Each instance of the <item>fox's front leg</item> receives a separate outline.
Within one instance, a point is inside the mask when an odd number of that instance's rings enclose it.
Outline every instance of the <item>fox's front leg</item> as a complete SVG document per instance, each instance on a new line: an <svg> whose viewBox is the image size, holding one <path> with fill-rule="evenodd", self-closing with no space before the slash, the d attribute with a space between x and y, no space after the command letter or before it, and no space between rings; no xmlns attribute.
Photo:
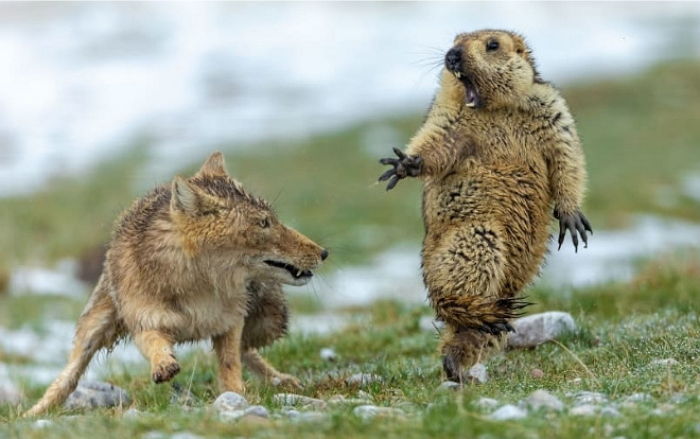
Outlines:
<svg viewBox="0 0 700 439"><path fill-rule="evenodd" d="M241 342L243 327L243 323L236 325L226 332L211 339L218 358L219 368L219 384L222 391L231 391L242 394L245 390L245 386L242 377L241 350Z"/></svg>
<svg viewBox="0 0 700 439"><path fill-rule="evenodd" d="M170 337L166 334L160 331L154 330L148 330L134 334L133 338L136 345L143 355L150 361L152 378L155 383L160 383L172 379L180 370L180 366L175 357L173 350L173 343Z"/></svg>

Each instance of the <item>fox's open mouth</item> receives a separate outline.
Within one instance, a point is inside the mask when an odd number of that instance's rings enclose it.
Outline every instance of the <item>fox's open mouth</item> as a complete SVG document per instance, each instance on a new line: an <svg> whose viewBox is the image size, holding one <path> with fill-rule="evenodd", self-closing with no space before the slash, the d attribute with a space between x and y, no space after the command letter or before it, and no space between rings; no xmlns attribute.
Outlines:
<svg viewBox="0 0 700 439"><path fill-rule="evenodd" d="M289 272L291 276L295 279L300 280L312 278L313 274L310 270L303 270L291 264L285 263L280 261L270 260L263 260L266 264L271 266L283 269Z"/></svg>
<svg viewBox="0 0 700 439"><path fill-rule="evenodd" d="M464 85L466 91L465 92L466 105L471 108L475 108L479 107L481 102L478 91L472 80L465 74L458 70L454 70L453 73L458 80Z"/></svg>

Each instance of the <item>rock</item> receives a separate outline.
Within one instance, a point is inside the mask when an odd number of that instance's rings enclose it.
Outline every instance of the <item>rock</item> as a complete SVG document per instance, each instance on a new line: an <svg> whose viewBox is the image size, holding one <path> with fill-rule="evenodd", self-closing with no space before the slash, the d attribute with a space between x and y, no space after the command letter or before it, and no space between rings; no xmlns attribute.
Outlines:
<svg viewBox="0 0 700 439"><path fill-rule="evenodd" d="M516 331L508 334L508 346L514 348L533 347L558 338L564 334L576 330L575 322L570 314L563 312L553 311L528 316L516 320L511 324Z"/></svg>
<svg viewBox="0 0 700 439"><path fill-rule="evenodd" d="M320 352L320 356L322 360L332 362L337 361L338 357L338 356L335 351L331 348L322 348Z"/></svg>
<svg viewBox="0 0 700 439"><path fill-rule="evenodd" d="M326 401L330 404L335 405L364 405L372 403L371 399L351 398L346 398L342 395L333 395Z"/></svg>
<svg viewBox="0 0 700 439"><path fill-rule="evenodd" d="M245 410L241 409L236 410L222 410L218 411L219 417L222 421L237 421L242 418L245 414Z"/></svg>
<svg viewBox="0 0 700 439"><path fill-rule="evenodd" d="M299 416L301 414L298 410L287 407L283 407L280 411L281 414L290 418L294 418Z"/></svg>
<svg viewBox="0 0 700 439"><path fill-rule="evenodd" d="M277 403L281 405L288 406L295 406L312 407L316 409L322 409L326 408L327 404L325 401L318 399L296 394L286 393L280 393L273 396L273 400Z"/></svg>
<svg viewBox="0 0 700 439"><path fill-rule="evenodd" d="M390 407L381 407L373 405L361 405L353 409L353 414L365 420L371 419L375 417L400 417L404 416L405 412L401 409Z"/></svg>
<svg viewBox="0 0 700 439"><path fill-rule="evenodd" d="M123 419L124 418L131 419L135 419L142 416L143 412L135 408L130 408L122 414Z"/></svg>
<svg viewBox="0 0 700 439"><path fill-rule="evenodd" d="M598 406L590 404L584 404L572 408L568 411L570 415L579 416L591 416L595 415L598 410Z"/></svg>
<svg viewBox="0 0 700 439"><path fill-rule="evenodd" d="M509 404L508 404L501 407L490 415L489 418L495 420L506 420L521 419L527 417L527 412L519 407Z"/></svg>
<svg viewBox="0 0 700 439"><path fill-rule="evenodd" d="M78 384L76 389L70 394L64 404L67 409L87 409L101 407L127 406L132 403L127 392L119 387L108 383L95 381L83 381Z"/></svg>
<svg viewBox="0 0 700 439"><path fill-rule="evenodd" d="M419 320L419 328L424 331L428 331L433 332L442 330L445 326L444 322L436 320L430 316L422 316Z"/></svg>
<svg viewBox="0 0 700 439"><path fill-rule="evenodd" d="M384 381L382 377L378 375L367 373L358 373L348 377L345 381L347 385L353 385L366 386L373 383L381 383Z"/></svg>
<svg viewBox="0 0 700 439"><path fill-rule="evenodd" d="M223 393L214 401L213 406L217 411L222 412L242 411L248 408L249 404L245 398L241 395L237 393L228 391Z"/></svg>
<svg viewBox="0 0 700 439"><path fill-rule="evenodd" d="M245 424L249 426L262 426L269 425L271 421L267 418L251 414L245 414L240 418L239 418L238 422Z"/></svg>
<svg viewBox="0 0 700 439"><path fill-rule="evenodd" d="M303 412L293 419L297 422L307 422L309 423L322 422L328 419L328 415L325 413L317 411L311 411L307 412Z"/></svg>
<svg viewBox="0 0 700 439"><path fill-rule="evenodd" d="M679 364L679 362L673 358L668 358L664 359L657 359L650 362L650 366L661 366L670 367L675 366Z"/></svg>
<svg viewBox="0 0 700 439"><path fill-rule="evenodd" d="M601 393L597 392L581 391L574 394L575 405L598 404L607 402L607 396Z"/></svg>
<svg viewBox="0 0 700 439"><path fill-rule="evenodd" d="M535 390L525 401L525 404L532 409L535 410L545 409L546 410L561 411L565 408L563 402L553 395L545 390Z"/></svg>
<svg viewBox="0 0 700 439"><path fill-rule="evenodd" d="M615 408L613 407L608 406L601 408L601 409L599 413L601 416L618 417L620 416L620 412Z"/></svg>
<svg viewBox="0 0 700 439"><path fill-rule="evenodd" d="M257 416L263 418L269 418L269 411L263 406L258 405L254 405L247 408L244 412L244 416Z"/></svg>
<svg viewBox="0 0 700 439"><path fill-rule="evenodd" d="M634 393L625 398L625 402L631 403L646 402L652 400L651 396L645 393Z"/></svg>
<svg viewBox="0 0 700 439"><path fill-rule="evenodd" d="M38 419L32 423L32 427L41 429L49 427L53 425L53 421L45 419Z"/></svg>
<svg viewBox="0 0 700 439"><path fill-rule="evenodd" d="M536 379L540 379L544 377L544 373L541 369L535 368L533 368L530 373L532 377Z"/></svg>
<svg viewBox="0 0 700 439"><path fill-rule="evenodd" d="M482 409L493 409L497 407L499 403L496 399L484 397L478 399L475 403L476 406Z"/></svg>
<svg viewBox="0 0 700 439"><path fill-rule="evenodd" d="M444 381L439 385L438 390L458 390L461 386L459 383L452 381Z"/></svg>
<svg viewBox="0 0 700 439"><path fill-rule="evenodd" d="M486 367L482 363L477 363L468 370L466 375L467 379L464 381L475 383L483 384L488 382L489 376Z"/></svg>

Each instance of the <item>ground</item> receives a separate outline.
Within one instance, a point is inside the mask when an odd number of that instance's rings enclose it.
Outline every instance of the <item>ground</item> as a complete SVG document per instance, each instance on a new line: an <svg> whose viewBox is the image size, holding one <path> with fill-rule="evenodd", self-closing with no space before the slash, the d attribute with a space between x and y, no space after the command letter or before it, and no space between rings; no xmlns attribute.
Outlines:
<svg viewBox="0 0 700 439"><path fill-rule="evenodd" d="M304 395L327 399L336 394L354 398L360 390L368 392L374 405L400 407L406 414L398 419L361 420L349 406L331 407L323 421L294 422L279 414L281 407L271 396L280 391L249 376L248 400L268 407L274 416L267 422L223 422L208 408L217 396L213 355L199 351L184 356L177 386L190 389L196 398L192 409L170 403L172 387L150 383L145 362L141 368L115 368L106 379L128 390L141 416L124 419L121 409L103 409L71 413L59 410L46 417L54 423L42 429L31 421L17 420L18 407L0 406L0 437L142 437L186 431L204 437L544 437L555 431L558 437L700 437L700 372L699 339L700 257L689 251L647 256L632 280L563 290L537 284L527 292L536 304L528 312L560 310L573 314L579 330L561 340L530 350L511 350L487 362L491 380L456 392L437 390L442 380L434 330L426 330L419 322L431 313L427 306L387 301L339 310L353 322L342 331L311 335L294 333L264 352L273 364L302 378ZM685 178L699 172L700 116L700 64L676 62L656 67L638 76L572 86L563 91L578 121L588 160L590 187L585 210L597 230L626 227L636 214L643 213L700 222L700 205L696 195L684 189ZM321 277L340 267L364 262L370 257L400 242L419 243L421 234L418 182L405 182L389 194L373 182L382 169L375 161L396 146L403 145L421 120L418 114L367 122L343 131L293 143L279 142L226 152L231 171L251 189L273 201L281 217L331 249L332 255ZM145 188L126 176L136 175L145 154L136 146L133 152L109 162L89 176L59 179L39 194L0 200L0 248L11 250L0 255L0 279L16 265L78 256L107 239L114 216ZM86 298L27 295L0 295L0 326L7 328L38 327L47 318L75 320ZM566 403L563 412L532 412L522 420L498 421L489 419L490 410L475 404L483 396L516 405L536 389L546 389ZM620 415L576 416L570 413L577 391L603 392L608 401L600 405L617 411ZM312 298L292 296L293 313L319 312L330 294L320 282ZM385 380L362 387L346 385L343 378L358 372L375 373ZM42 394L43 387L27 381L24 408ZM32 359L0 352L0 364L30 364ZM336 362L324 361L318 353L329 346L339 355ZM625 400L634 393L649 394L649 400L633 403ZM678 364L660 366L653 361L673 358ZM533 377L532 369L541 369L543 377Z"/></svg>

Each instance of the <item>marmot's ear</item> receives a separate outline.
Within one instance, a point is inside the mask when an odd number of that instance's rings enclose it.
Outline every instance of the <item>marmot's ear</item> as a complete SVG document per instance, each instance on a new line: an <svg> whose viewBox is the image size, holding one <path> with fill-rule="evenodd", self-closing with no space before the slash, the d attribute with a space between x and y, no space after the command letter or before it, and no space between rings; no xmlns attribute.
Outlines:
<svg viewBox="0 0 700 439"><path fill-rule="evenodd" d="M201 190L196 186L190 183L182 177L176 176L172 182L171 191L171 211L189 215L190 216L197 216L210 211L215 210L218 206L215 199Z"/></svg>
<svg viewBox="0 0 700 439"><path fill-rule="evenodd" d="M221 152L218 151L211 154L199 170L194 176L203 176L207 175L212 176L227 176L228 174L226 169L224 157Z"/></svg>

